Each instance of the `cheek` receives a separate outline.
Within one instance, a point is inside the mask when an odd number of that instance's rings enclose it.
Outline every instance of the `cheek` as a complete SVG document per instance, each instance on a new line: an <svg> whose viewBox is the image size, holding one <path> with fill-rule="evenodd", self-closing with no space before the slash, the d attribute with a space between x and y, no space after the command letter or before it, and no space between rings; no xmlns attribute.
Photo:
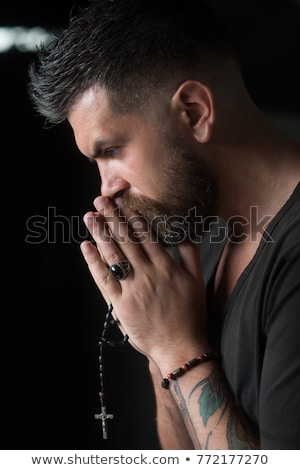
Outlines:
<svg viewBox="0 0 300 470"><path fill-rule="evenodd" d="M161 182L162 169L160 167L159 160L155 154L151 152L143 153L139 153L129 167L124 165L122 169L122 177L127 178L133 188L135 188L142 194L152 197L152 195L157 194L158 187L160 186Z"/></svg>

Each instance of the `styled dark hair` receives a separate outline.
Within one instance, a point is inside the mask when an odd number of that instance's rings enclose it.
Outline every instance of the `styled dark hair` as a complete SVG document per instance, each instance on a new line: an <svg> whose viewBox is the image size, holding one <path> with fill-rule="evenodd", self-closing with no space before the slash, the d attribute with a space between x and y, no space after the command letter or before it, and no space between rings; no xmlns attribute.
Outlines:
<svg viewBox="0 0 300 470"><path fill-rule="evenodd" d="M236 62L235 54L232 49L228 34L215 12L202 0L91 0L87 8L78 7L76 12L70 19L69 23L51 43L40 45L37 49L37 56L29 68L28 92L36 110L50 123L58 123L67 119L70 109L78 97L87 89L93 86L104 87L108 91L114 107L120 111L140 108L147 103L153 94L166 87L175 91L182 81L189 79L197 79L214 81L219 80L224 71L224 64Z"/></svg>

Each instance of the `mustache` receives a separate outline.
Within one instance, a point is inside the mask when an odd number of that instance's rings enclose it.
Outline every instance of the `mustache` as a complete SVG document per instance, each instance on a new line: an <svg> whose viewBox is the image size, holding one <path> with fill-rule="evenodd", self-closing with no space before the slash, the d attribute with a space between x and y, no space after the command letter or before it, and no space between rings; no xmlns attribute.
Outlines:
<svg viewBox="0 0 300 470"><path fill-rule="evenodd" d="M122 200L127 207L134 211L138 212L148 223L153 231L164 246L169 247L173 246L187 239L188 236L193 236L193 227L192 218L188 217L189 210L182 207L173 207L168 204L161 203L147 197L142 196L138 197L127 193L122 198Z"/></svg>
<svg viewBox="0 0 300 470"><path fill-rule="evenodd" d="M144 217L149 220L152 218L165 218L177 216L180 217L185 217L187 214L189 209L195 205L190 200L191 204L187 206L181 205L174 205L169 201L157 201L145 196L135 196L126 192L122 197L123 203L130 209L137 212Z"/></svg>
<svg viewBox="0 0 300 470"><path fill-rule="evenodd" d="M150 198L143 196L139 196L139 197L126 193L122 198L123 203L130 209L140 214L148 223L156 236L163 246L169 247L178 243L178 238L173 228L169 226L168 220L172 215L176 213L176 209L170 209L169 205L167 206ZM172 221L174 222L174 215Z"/></svg>
<svg viewBox="0 0 300 470"><path fill-rule="evenodd" d="M122 201L128 208L141 214L147 217L155 216L159 215L160 216L166 216L169 212L169 206L167 207L162 203L156 201L150 198L143 196L136 196L126 193L122 197Z"/></svg>

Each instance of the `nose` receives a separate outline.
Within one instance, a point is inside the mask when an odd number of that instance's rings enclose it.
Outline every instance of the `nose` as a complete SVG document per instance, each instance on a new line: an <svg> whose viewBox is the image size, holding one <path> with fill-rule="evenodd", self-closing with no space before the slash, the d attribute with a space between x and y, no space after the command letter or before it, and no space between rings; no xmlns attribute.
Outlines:
<svg viewBox="0 0 300 470"><path fill-rule="evenodd" d="M101 195L111 198L115 198L119 194L127 190L130 186L128 182L117 174L113 169L105 168L101 168L100 174L101 188Z"/></svg>

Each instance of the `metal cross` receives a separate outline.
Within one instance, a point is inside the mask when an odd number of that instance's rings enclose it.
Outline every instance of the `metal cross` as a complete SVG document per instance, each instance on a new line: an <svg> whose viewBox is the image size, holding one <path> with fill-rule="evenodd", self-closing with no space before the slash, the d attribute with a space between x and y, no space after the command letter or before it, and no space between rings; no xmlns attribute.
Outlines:
<svg viewBox="0 0 300 470"><path fill-rule="evenodd" d="M107 414L105 405L104 407L103 405L101 408L101 413L99 414L95 414L94 417L96 419L101 419L102 421L102 425L103 439L107 439L107 420L109 419L113 419L115 415L111 414Z"/></svg>

